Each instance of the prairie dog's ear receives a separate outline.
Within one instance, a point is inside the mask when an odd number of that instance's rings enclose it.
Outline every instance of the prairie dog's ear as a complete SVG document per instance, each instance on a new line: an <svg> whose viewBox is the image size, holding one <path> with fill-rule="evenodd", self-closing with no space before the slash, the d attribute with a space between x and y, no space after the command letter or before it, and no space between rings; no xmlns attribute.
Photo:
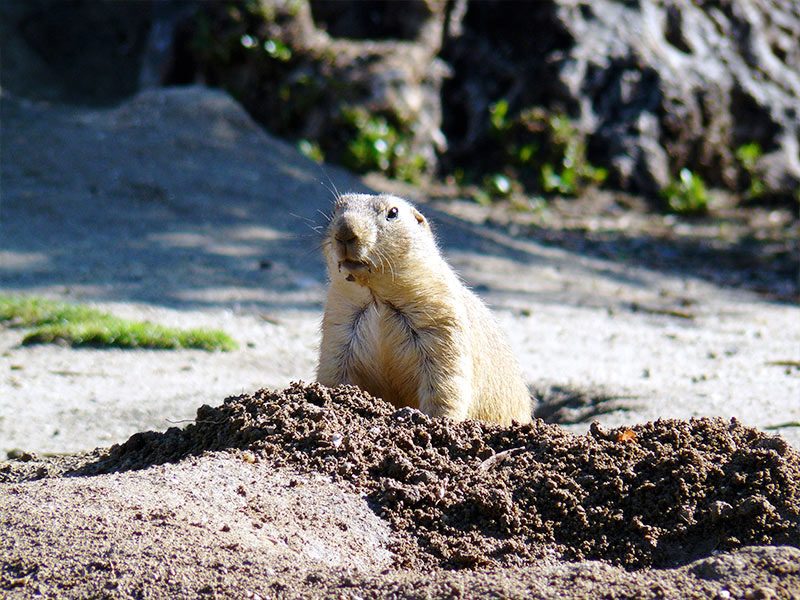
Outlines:
<svg viewBox="0 0 800 600"><path fill-rule="evenodd" d="M412 213L417 222L422 226L428 228L429 226L427 221L425 218L419 211L414 208L412 208Z"/></svg>

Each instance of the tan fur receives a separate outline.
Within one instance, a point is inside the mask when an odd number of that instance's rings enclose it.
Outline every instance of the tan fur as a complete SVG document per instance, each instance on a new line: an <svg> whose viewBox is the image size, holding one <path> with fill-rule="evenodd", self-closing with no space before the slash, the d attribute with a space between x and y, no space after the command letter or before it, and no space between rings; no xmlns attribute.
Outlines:
<svg viewBox="0 0 800 600"><path fill-rule="evenodd" d="M331 279L325 308L317 379L325 385L353 384L400 407L411 406L431 416L445 416L458 420L469 418L508 424L514 421L525 423L531 420L531 401L518 365L489 309L462 283L440 253L427 220L408 202L389 195L347 194L338 199L322 245ZM395 218L389 217L392 209L398 210Z"/></svg>

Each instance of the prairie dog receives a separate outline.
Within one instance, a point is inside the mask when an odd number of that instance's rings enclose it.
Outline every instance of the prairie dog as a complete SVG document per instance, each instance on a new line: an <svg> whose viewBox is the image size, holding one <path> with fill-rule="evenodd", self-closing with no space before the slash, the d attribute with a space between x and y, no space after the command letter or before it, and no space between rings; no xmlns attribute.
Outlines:
<svg viewBox="0 0 800 600"><path fill-rule="evenodd" d="M441 255L427 219L409 202L391 195L345 194L337 200L322 244L330 279L324 314L317 379L324 385L354 384L398 407L415 407L430 416L446 416L458 421L469 418L506 424L531 422L531 400L519 366L507 344L499 326L484 303L466 287Z"/></svg>

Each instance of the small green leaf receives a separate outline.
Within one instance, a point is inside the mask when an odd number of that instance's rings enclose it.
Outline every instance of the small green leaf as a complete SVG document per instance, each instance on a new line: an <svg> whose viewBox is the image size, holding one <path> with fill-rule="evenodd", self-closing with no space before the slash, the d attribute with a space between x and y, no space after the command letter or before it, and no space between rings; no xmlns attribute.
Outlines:
<svg viewBox="0 0 800 600"><path fill-rule="evenodd" d="M507 100L501 99L491 105L489 109L490 115L490 122L495 131L501 131L507 128L508 124L507 119L509 105Z"/></svg>

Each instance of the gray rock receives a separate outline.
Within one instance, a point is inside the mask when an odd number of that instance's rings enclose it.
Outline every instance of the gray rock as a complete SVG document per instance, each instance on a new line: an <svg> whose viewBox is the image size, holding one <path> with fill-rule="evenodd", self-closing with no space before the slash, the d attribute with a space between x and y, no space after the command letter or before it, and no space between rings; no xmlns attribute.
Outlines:
<svg viewBox="0 0 800 600"><path fill-rule="evenodd" d="M445 3L429 0L421 0L400 4L371 4L363 15L358 4L314 2L283 2L279 0L264 0L257 15L242 9L242 17L232 18L222 5L203 5L204 15L214 26L207 54L202 51L196 57L202 77L207 81L228 88L259 121L279 134L318 140L331 158L347 162L346 144L355 136L348 114L357 111L386 118L390 126L395 127L403 147L390 161L389 173L396 174L404 159L422 158L427 172L432 172L437 164L437 154L446 151L446 140L441 130L442 110L439 94L443 78L448 74L447 66L437 56L441 46ZM292 54L276 60L258 48L271 40L281 42ZM237 46L240 39L257 44L247 51ZM234 41L233 46L224 46L225 39ZM220 58L216 54L221 46L224 56Z"/></svg>
<svg viewBox="0 0 800 600"><path fill-rule="evenodd" d="M614 181L623 188L653 193L663 187L670 175L687 166L713 184L735 189L748 177L734 155L737 146L757 142L765 153L756 167L770 194L791 196L800 185L800 164L798 157L798 127L800 108L800 5L790 0L725 1L698 5L678 0L622 2L599 0L590 4L563 1L513 5L491 0L471 1L464 17L462 37L451 40L448 52L457 62L455 95L475 102L476 94L468 92L480 86L487 92L477 96L478 105L459 112L479 120L491 101L505 97L517 109L532 103L571 114L590 138L591 159L610 168ZM493 88L475 81L489 77L495 83ZM486 61L486 56L499 54L504 58Z"/></svg>

